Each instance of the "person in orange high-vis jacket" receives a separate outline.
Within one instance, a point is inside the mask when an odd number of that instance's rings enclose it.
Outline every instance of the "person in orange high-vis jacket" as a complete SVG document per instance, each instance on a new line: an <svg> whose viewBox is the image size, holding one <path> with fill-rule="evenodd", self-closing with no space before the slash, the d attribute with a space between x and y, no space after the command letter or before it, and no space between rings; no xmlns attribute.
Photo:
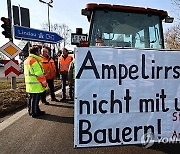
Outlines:
<svg viewBox="0 0 180 154"><path fill-rule="evenodd" d="M39 116L45 114L45 112L40 110L39 106L40 96L42 95L40 94L44 92L47 85L46 79L44 75L44 71L41 65L42 58L40 56L40 49L38 46L34 46L29 49L29 55L25 61L24 62L24 72L26 88L26 92L28 93L28 100L27 98L28 109L29 115L30 115L34 118Z"/></svg>
<svg viewBox="0 0 180 154"><path fill-rule="evenodd" d="M68 51L65 47L64 49L63 47L62 54L59 58L58 60L58 64L59 72L62 78L61 77L62 81L62 91L63 95L61 100L59 101L62 101L66 100L66 82L68 77L68 73L69 67L70 64L73 59L73 57L68 55Z"/></svg>
<svg viewBox="0 0 180 154"><path fill-rule="evenodd" d="M47 83L50 90L51 100L51 101L55 101L58 102L60 101L56 99L54 89L54 79L56 75L56 68L54 60L49 56L50 50L51 50L50 48L45 46L41 50L42 58L43 56L42 66L44 70L44 74L46 78ZM46 104L47 105L50 103L46 101L46 91L44 91L41 96L41 99L42 103Z"/></svg>
<svg viewBox="0 0 180 154"><path fill-rule="evenodd" d="M96 46L105 46L105 44L104 44L102 39L100 35L95 41L96 41Z"/></svg>

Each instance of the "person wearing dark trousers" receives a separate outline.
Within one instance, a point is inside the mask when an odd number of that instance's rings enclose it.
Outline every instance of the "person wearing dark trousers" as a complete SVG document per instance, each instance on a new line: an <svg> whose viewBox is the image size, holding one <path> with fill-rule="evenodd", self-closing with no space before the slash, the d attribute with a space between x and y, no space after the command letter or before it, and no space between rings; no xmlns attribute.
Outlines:
<svg viewBox="0 0 180 154"><path fill-rule="evenodd" d="M37 115L37 113L41 112L39 107L39 103L41 95L40 93L29 93L28 96L28 101L27 99L28 104L27 102L28 107L28 111L29 115L33 115L31 116L36 115Z"/></svg>
<svg viewBox="0 0 180 154"><path fill-rule="evenodd" d="M62 97L60 101L62 101L66 100L66 82L68 78L68 74L69 66L71 62L73 59L73 57L69 55L68 54L68 50L65 48L63 48L62 53L63 54L59 57L58 62L58 66L62 81Z"/></svg>
<svg viewBox="0 0 180 154"><path fill-rule="evenodd" d="M49 89L50 89L51 101L60 102L58 101L60 100L56 99L55 95L54 84L54 79L56 76L56 68L54 60L49 56L49 54L51 49L50 48L45 46L41 50L43 58L42 65L43 68L45 72L44 74L45 74L46 79ZM49 103L48 101L47 103L46 96L46 91L44 91L41 96L41 101L46 105L50 104Z"/></svg>
<svg viewBox="0 0 180 154"><path fill-rule="evenodd" d="M74 93L75 79L75 60L73 60L70 65L69 68L68 73L68 77L69 91L69 95L71 100L74 100Z"/></svg>
<svg viewBox="0 0 180 154"><path fill-rule="evenodd" d="M66 99L66 87L67 75L69 75L65 72L63 73L61 73L62 79L62 91L63 95L61 101L67 100Z"/></svg>
<svg viewBox="0 0 180 154"><path fill-rule="evenodd" d="M44 71L41 65L42 58L40 56L40 50L38 46L34 46L29 49L29 55L25 61L24 62L24 73L25 79L26 91L28 94L27 102L28 110L29 115L30 115L34 118L35 118L41 115L45 114L45 112L40 110L39 106L39 102L41 94L42 93L44 92L47 85L46 79L44 75Z"/></svg>
<svg viewBox="0 0 180 154"><path fill-rule="evenodd" d="M59 102L58 98L57 100L55 96L54 84L54 80L50 79L46 79L48 86L50 90L51 101ZM48 105L49 103L48 101L47 103L46 96L46 91L44 91L41 95L41 99L42 103L45 103L43 104Z"/></svg>

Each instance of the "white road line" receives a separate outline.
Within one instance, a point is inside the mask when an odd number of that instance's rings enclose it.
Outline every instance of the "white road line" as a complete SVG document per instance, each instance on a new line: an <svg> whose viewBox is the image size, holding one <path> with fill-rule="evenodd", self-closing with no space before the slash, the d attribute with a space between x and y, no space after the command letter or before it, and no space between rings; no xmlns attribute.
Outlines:
<svg viewBox="0 0 180 154"><path fill-rule="evenodd" d="M26 108L22 110L13 115L7 119L5 120L1 123L0 124L0 132L12 124L20 118L26 114L27 114L27 108ZM50 95L49 95L46 97L48 101L49 98L50 100ZM55 94L59 93L61 90L59 90L55 92Z"/></svg>
<svg viewBox="0 0 180 154"><path fill-rule="evenodd" d="M0 124L0 132L6 128L20 118L26 114L27 114L27 109L28 108L24 109L18 112L12 116L1 123Z"/></svg>

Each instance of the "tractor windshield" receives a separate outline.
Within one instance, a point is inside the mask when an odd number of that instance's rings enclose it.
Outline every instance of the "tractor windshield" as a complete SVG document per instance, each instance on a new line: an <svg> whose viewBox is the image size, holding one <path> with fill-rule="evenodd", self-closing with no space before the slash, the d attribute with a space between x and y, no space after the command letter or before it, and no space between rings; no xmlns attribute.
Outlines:
<svg viewBox="0 0 180 154"><path fill-rule="evenodd" d="M96 40L101 40L102 44L102 46L115 47L119 47L126 48L124 47L133 48L143 48L162 49L164 45L163 46L162 28L161 30L162 25L160 17L152 14L129 13L125 12L107 11L101 10L98 10L94 11L91 23L90 36L90 46L98 46L100 42Z"/></svg>

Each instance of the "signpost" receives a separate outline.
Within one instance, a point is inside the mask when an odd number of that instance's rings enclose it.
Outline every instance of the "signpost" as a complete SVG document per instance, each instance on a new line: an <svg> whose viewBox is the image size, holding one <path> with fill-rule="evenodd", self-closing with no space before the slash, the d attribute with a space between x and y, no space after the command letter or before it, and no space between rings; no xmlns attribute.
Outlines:
<svg viewBox="0 0 180 154"><path fill-rule="evenodd" d="M46 31L35 29L25 27L14 25L14 37L17 39L21 39L35 41L42 42L53 43L53 44L57 43L63 39L61 36L56 33L52 32Z"/></svg>
<svg viewBox="0 0 180 154"><path fill-rule="evenodd" d="M8 16L9 20L10 18L11 24L11 32L12 32L12 18L11 5L11 0L7 0L7 4ZM16 77L12 77L11 80L11 89L16 89ZM13 37L12 37L10 38L9 39L13 44ZM11 33L11 34L12 34L12 33Z"/></svg>
<svg viewBox="0 0 180 154"><path fill-rule="evenodd" d="M4 60L5 74L5 76L10 77L15 77L20 75L18 61L16 60Z"/></svg>
<svg viewBox="0 0 180 154"><path fill-rule="evenodd" d="M0 48L1 52L5 54L5 55L11 59L15 58L21 51L21 49L14 44L14 43L10 41L4 45Z"/></svg>
<svg viewBox="0 0 180 154"><path fill-rule="evenodd" d="M5 76L12 77L11 80L11 87L12 89L16 89L16 76L19 76L19 70L18 61L16 60L12 60L13 59L21 52L21 49L15 45L12 41L10 41L4 45L0 48L0 51L5 54L5 55L11 59L11 60L7 60L4 61L5 67Z"/></svg>
<svg viewBox="0 0 180 154"><path fill-rule="evenodd" d="M81 34L71 33L71 43L72 45L76 45L80 43L80 41L87 41L87 34Z"/></svg>

